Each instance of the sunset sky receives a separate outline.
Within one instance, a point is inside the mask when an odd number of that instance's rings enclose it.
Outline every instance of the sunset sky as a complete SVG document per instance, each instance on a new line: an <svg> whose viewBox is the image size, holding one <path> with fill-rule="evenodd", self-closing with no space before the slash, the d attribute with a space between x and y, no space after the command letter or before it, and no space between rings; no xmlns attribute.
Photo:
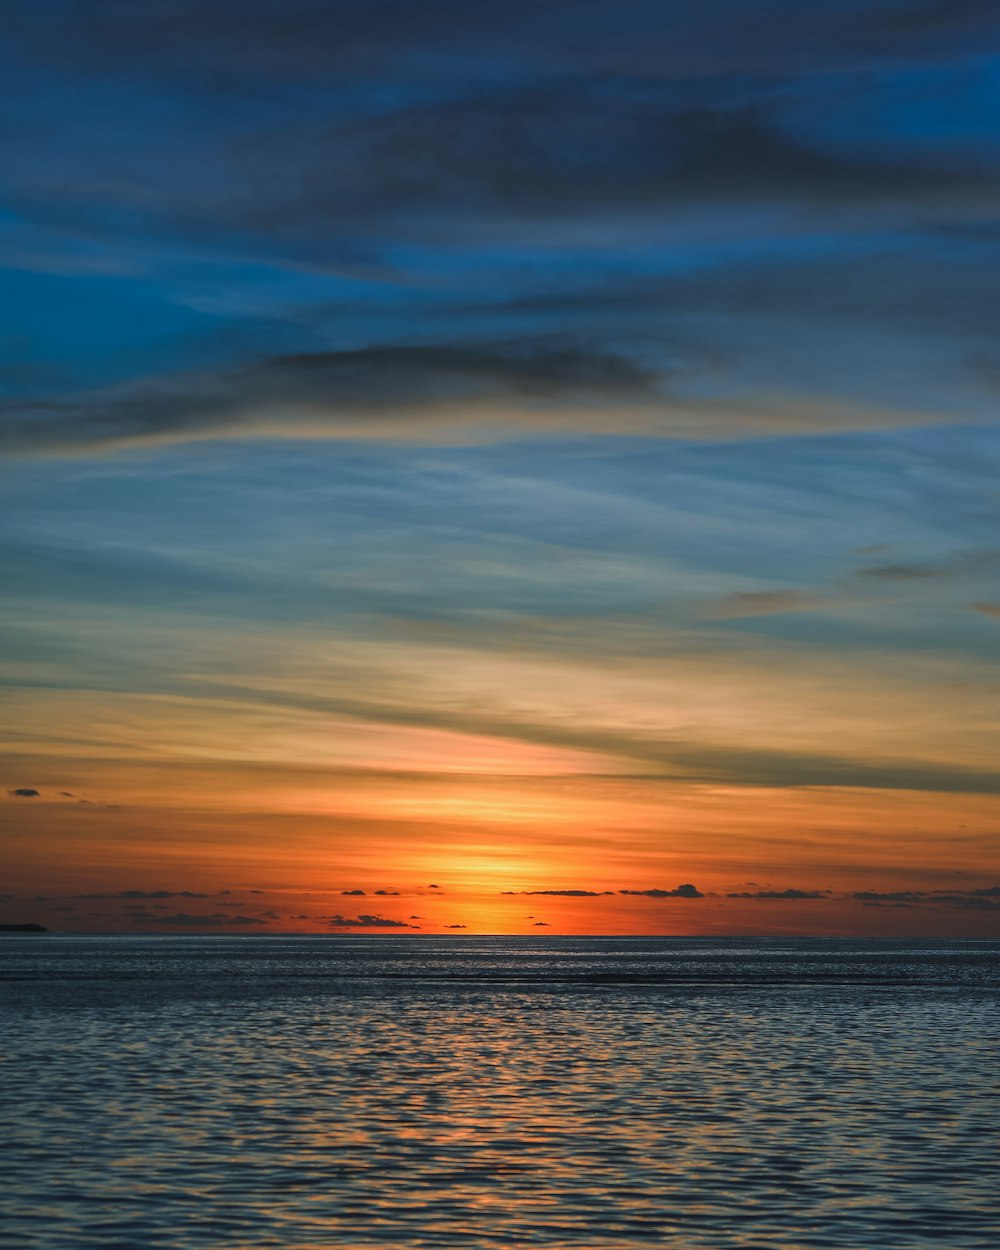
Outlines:
<svg viewBox="0 0 1000 1250"><path fill-rule="evenodd" d="M0 169L2 537L2 920L84 932L996 935L1000 930L1000 7L977 0L531 0L240 0L8 0L0 65L4 156Z"/></svg>

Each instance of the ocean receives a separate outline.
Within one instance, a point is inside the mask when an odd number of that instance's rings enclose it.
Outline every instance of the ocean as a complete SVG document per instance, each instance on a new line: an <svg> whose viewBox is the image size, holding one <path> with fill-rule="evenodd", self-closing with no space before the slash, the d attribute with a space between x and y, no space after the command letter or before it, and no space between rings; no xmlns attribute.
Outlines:
<svg viewBox="0 0 1000 1250"><path fill-rule="evenodd" d="M1000 1220L997 1183L1000 942L658 938L368 937L81 937L8 935L0 939L0 992L4 1006L2 1073L4 1183L0 1192L0 1245L23 1250L314 1250L369 1248L673 1247L737 1250L996 1250Z"/></svg>

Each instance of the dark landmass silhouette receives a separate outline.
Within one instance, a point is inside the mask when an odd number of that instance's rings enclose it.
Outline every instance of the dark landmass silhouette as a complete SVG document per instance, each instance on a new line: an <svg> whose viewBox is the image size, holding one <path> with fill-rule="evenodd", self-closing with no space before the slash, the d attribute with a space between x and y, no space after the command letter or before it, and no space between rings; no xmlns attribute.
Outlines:
<svg viewBox="0 0 1000 1250"><path fill-rule="evenodd" d="M49 931L44 926L34 923L9 923L5 924L0 924L0 932L11 933L46 933Z"/></svg>

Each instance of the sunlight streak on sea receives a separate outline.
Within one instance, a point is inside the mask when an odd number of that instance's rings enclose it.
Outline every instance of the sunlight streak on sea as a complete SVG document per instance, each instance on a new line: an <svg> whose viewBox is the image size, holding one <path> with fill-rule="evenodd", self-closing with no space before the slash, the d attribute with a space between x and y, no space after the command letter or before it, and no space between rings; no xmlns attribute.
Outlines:
<svg viewBox="0 0 1000 1250"><path fill-rule="evenodd" d="M995 1248L996 1072L999 943L736 939L284 938L10 938L0 940L0 985L7 1020L3 1068L6 1160L1 1244L26 1250L327 1250L332 1247L492 1248L675 1247L679 1250L902 1250L945 1245L951 1250Z"/></svg>

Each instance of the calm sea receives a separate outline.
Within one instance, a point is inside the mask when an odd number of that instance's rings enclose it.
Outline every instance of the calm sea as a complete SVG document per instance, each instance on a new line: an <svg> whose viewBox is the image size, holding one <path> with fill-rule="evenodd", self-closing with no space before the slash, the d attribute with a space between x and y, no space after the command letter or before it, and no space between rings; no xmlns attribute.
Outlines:
<svg viewBox="0 0 1000 1250"><path fill-rule="evenodd" d="M2 1245L24 1250L321 1250L356 1247L629 1247L896 1250L918 1247L995 1250L999 1244L997 1103L1000 943L715 939L535 939L442 937L8 937L0 938L0 991L4 1000Z"/></svg>

